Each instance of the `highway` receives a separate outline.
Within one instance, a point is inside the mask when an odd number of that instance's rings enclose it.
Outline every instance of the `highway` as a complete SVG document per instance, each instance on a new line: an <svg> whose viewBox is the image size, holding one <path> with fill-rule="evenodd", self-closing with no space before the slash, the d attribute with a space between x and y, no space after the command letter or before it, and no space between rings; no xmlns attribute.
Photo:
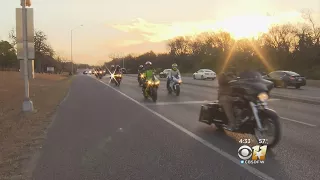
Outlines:
<svg viewBox="0 0 320 180"><path fill-rule="evenodd" d="M267 157L264 164L250 166L241 164L237 154L238 149L241 145L237 142L242 138L250 138L250 136L227 132L225 133L217 132L214 126L210 126L197 122L201 103L217 99L216 88L183 84L181 88L181 95L178 97L167 93L165 83L161 82L158 94L158 102L154 103L150 100L144 100L137 82L136 77L125 76L120 87L109 85L107 76L100 80L88 75L77 75L72 84L69 94L59 108L52 126L49 130L48 137L40 155L34 166L33 179L45 180L57 179L61 180L74 179L179 179L266 179L299 180L303 179L316 180L320 178L320 158L318 154L320 147L319 139L320 135L319 106L310 104L276 98L271 98L268 105L279 113L284 134L276 149L267 151Z"/></svg>
<svg viewBox="0 0 320 180"><path fill-rule="evenodd" d="M287 89L281 88L274 88L271 93L274 97L279 98L298 101L301 102L305 102L320 105L320 88L307 86L305 86L298 89L293 88L295 87L288 87ZM191 77L182 77L183 82L184 84L193 85L204 87L208 87L217 88L218 86L217 80L195 80ZM137 77L137 74L128 74L127 76L133 77ZM165 78L160 78L161 81L165 81Z"/></svg>

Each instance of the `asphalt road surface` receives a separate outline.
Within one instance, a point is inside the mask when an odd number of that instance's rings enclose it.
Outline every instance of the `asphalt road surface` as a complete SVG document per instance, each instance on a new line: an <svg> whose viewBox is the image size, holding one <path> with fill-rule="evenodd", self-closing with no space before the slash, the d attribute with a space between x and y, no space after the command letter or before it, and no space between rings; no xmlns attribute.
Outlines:
<svg viewBox="0 0 320 180"><path fill-rule="evenodd" d="M229 132L223 133L217 132L214 126L210 126L197 122L201 103L216 99L217 93L211 88L200 87L182 84L180 96L168 95L165 88L165 83L161 83L158 95L158 102L154 103L149 100L144 100L137 82L136 78L125 77L120 87L107 84L109 79L105 77L100 81L87 75L77 75L74 80L68 96L59 109L56 117L48 133L48 137L40 155L34 166L33 179L38 180L79 180L86 179L90 180L121 179L144 179L148 180L155 179L220 179L247 180L266 179L299 180L303 179L318 180L320 176L320 158L318 154L320 150L320 135L319 106L278 99L271 99L269 103L271 108L275 109L282 118L283 138L275 149L267 151L267 157L264 164L254 165L241 165L237 153L238 149L241 145L237 142L241 138L249 138L251 137Z"/></svg>
<svg viewBox="0 0 320 180"><path fill-rule="evenodd" d="M273 89L271 94L277 96L289 98L294 99L301 99L309 101L314 101L319 102L316 104L320 104L320 88L307 86L304 86L299 89L295 89L294 87L289 87L285 89L283 88L275 88ZM182 77L183 83L188 84L190 84L200 86L205 86L217 88L218 86L217 80L195 80L191 77ZM130 74L126 76L134 77L138 76L134 74ZM159 78L164 82L165 78Z"/></svg>

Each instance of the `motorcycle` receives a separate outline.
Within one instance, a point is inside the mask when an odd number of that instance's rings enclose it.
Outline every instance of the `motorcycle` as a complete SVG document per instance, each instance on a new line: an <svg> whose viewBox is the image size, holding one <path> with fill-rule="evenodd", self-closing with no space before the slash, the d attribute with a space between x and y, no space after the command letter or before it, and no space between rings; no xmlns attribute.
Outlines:
<svg viewBox="0 0 320 180"><path fill-rule="evenodd" d="M177 96L179 96L180 92L180 86L182 82L181 77L178 75L175 76L173 76L171 81L170 79L170 83L168 88L168 92L170 95L173 91L176 95Z"/></svg>
<svg viewBox="0 0 320 180"><path fill-rule="evenodd" d="M96 76L98 79L102 79L103 75L104 77L104 72L100 70L101 71L97 71Z"/></svg>
<svg viewBox="0 0 320 180"><path fill-rule="evenodd" d="M239 129L234 132L246 134L252 134L256 138L258 143L261 145L267 144L266 145L271 148L275 146L280 140L281 136L281 127L279 117L276 112L268 107L267 101L269 98L269 94L273 86L268 86L273 82L268 82L262 79L261 75L260 77L251 79L242 79L239 77L235 80L229 82L232 92L236 94L233 102L233 106L234 116L240 121ZM209 125L213 124L220 130L225 130L228 123L227 118L222 106L219 103L219 101L215 101L207 104L202 105L200 110L199 121L205 123Z"/></svg>
<svg viewBox="0 0 320 180"><path fill-rule="evenodd" d="M144 75L145 74L142 73L138 74L138 82L140 87L143 85L144 81Z"/></svg>
<svg viewBox="0 0 320 180"><path fill-rule="evenodd" d="M110 76L111 80L111 83L113 83L117 86L121 86L120 85L122 78L122 74L118 73L120 74L111 74L111 78Z"/></svg>
<svg viewBox="0 0 320 180"><path fill-rule="evenodd" d="M149 80L145 83L146 89L142 88L143 94L146 100L147 99L150 97L151 97L151 98L155 103L157 100L157 91L160 84L159 78L158 80L154 75L153 78L150 80Z"/></svg>

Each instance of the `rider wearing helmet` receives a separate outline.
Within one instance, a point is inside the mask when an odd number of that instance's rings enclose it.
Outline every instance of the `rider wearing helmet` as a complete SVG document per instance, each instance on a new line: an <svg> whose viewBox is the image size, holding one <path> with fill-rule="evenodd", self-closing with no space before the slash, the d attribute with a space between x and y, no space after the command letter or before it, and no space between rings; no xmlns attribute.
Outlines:
<svg viewBox="0 0 320 180"><path fill-rule="evenodd" d="M138 73L141 74L139 73L143 73L144 69L144 66L142 65L140 65L138 69Z"/></svg>
<svg viewBox="0 0 320 180"><path fill-rule="evenodd" d="M146 89L146 82L154 77L154 70L152 66L152 63L149 61L148 60L145 64L144 69L144 73L143 71L144 77L145 82L143 88L143 93Z"/></svg>
<svg viewBox="0 0 320 180"><path fill-rule="evenodd" d="M177 67L179 66L175 63L173 64L172 65L172 69L169 71L167 79L167 88L169 88L170 81L171 81L173 77L179 75L180 77L180 72Z"/></svg>
<svg viewBox="0 0 320 180"><path fill-rule="evenodd" d="M111 65L111 69L110 70L112 74L115 70L115 66L113 65Z"/></svg>
<svg viewBox="0 0 320 180"><path fill-rule="evenodd" d="M121 67L118 65L117 65L115 70L115 74L121 74Z"/></svg>
<svg viewBox="0 0 320 180"><path fill-rule="evenodd" d="M138 81L140 81L140 80L141 76L140 78L141 75L144 71L144 66L142 65L140 65L138 69Z"/></svg>

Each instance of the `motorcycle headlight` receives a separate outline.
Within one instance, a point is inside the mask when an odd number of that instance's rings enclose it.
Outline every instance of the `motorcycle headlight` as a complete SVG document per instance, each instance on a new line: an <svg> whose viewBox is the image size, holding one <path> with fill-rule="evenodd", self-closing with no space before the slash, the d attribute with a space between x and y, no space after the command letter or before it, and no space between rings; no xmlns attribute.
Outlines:
<svg viewBox="0 0 320 180"><path fill-rule="evenodd" d="M148 81L149 86L151 84L153 83L150 81Z"/></svg>
<svg viewBox="0 0 320 180"><path fill-rule="evenodd" d="M160 84L160 81L156 81L155 84L158 85Z"/></svg>
<svg viewBox="0 0 320 180"><path fill-rule="evenodd" d="M267 101L269 98L268 94L264 92L265 93L260 93L258 96L259 100L263 102Z"/></svg>
<svg viewBox="0 0 320 180"><path fill-rule="evenodd" d="M111 78L114 78L114 74L111 74Z"/></svg>
<svg viewBox="0 0 320 180"><path fill-rule="evenodd" d="M182 80L179 80L178 83L182 83Z"/></svg>

